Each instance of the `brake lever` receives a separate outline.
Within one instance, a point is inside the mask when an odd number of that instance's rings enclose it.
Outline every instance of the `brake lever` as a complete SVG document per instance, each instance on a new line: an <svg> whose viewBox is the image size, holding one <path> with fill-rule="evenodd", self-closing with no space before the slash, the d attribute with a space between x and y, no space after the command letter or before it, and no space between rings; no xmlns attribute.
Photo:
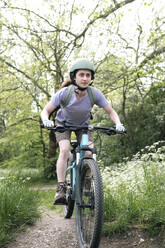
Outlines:
<svg viewBox="0 0 165 248"><path fill-rule="evenodd" d="M104 131L107 135L111 136L109 135L115 135L117 133L115 129L111 129L113 130L106 130Z"/></svg>
<svg viewBox="0 0 165 248"><path fill-rule="evenodd" d="M124 135L128 134L127 133L126 129L125 131L116 131L116 134L120 134Z"/></svg>

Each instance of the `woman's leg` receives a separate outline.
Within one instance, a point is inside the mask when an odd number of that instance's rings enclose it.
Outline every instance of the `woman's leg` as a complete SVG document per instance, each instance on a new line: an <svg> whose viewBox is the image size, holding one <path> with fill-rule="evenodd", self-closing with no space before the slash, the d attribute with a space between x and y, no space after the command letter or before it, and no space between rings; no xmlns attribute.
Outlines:
<svg viewBox="0 0 165 248"><path fill-rule="evenodd" d="M57 174L58 184L55 196L54 204L56 205L60 204L67 204L66 199L66 192L67 186L65 181L65 177L67 165L67 160L69 156L70 146L70 141L66 139L62 139L64 140L59 141L59 147L60 151L59 156L57 162Z"/></svg>
<svg viewBox="0 0 165 248"><path fill-rule="evenodd" d="M65 174L67 166L67 161L69 156L70 146L70 141L68 140L62 140L60 141L59 142L59 147L60 151L59 156L57 162L57 176L58 182L64 182L65 180Z"/></svg>

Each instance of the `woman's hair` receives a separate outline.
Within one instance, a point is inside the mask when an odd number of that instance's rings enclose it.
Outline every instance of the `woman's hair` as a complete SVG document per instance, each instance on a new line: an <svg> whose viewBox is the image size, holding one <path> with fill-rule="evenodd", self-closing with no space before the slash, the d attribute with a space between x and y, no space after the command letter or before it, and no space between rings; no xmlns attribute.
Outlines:
<svg viewBox="0 0 165 248"><path fill-rule="evenodd" d="M70 78L68 79L63 82L61 83L63 84L61 84L59 89L61 89L70 85L71 83L72 85L72 80Z"/></svg>

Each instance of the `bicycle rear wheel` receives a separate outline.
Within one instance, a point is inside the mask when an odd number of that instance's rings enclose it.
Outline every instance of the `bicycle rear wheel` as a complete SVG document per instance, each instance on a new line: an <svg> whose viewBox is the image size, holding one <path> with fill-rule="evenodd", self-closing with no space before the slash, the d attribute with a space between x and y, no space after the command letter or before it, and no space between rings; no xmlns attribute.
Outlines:
<svg viewBox="0 0 165 248"><path fill-rule="evenodd" d="M74 206L75 201L74 200L73 201L71 197L72 191L72 170L69 170L66 175L67 191L66 193L67 205L63 205L63 216L66 218L71 218L72 214L73 214Z"/></svg>
<svg viewBox="0 0 165 248"><path fill-rule="evenodd" d="M98 248L100 243L102 227L103 217L104 206L103 191L102 181L100 172L97 164L95 160L91 159L84 159L84 161L81 169L80 182L80 192L79 192L81 200L81 204L76 204L76 223L78 239L80 248Z"/></svg>

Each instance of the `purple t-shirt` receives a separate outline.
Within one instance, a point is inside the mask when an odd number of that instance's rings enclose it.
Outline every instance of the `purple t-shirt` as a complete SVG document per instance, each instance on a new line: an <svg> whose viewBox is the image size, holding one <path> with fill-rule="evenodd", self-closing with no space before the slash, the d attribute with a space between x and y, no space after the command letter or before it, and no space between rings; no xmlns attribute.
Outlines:
<svg viewBox="0 0 165 248"><path fill-rule="evenodd" d="M88 91L81 99L77 99L76 95L74 91L72 96L67 106L63 108L61 105L61 107L57 113L56 118L59 122L64 122L65 120L66 124L77 125L84 125L89 123L90 117L90 112L92 108L91 102L88 93ZM93 94L95 95L95 104L100 107L103 108L107 105L108 105L108 101L107 100L99 89L92 87ZM67 92L67 87L60 89L56 94L55 93L51 99L51 103L56 107L60 105L64 99Z"/></svg>

